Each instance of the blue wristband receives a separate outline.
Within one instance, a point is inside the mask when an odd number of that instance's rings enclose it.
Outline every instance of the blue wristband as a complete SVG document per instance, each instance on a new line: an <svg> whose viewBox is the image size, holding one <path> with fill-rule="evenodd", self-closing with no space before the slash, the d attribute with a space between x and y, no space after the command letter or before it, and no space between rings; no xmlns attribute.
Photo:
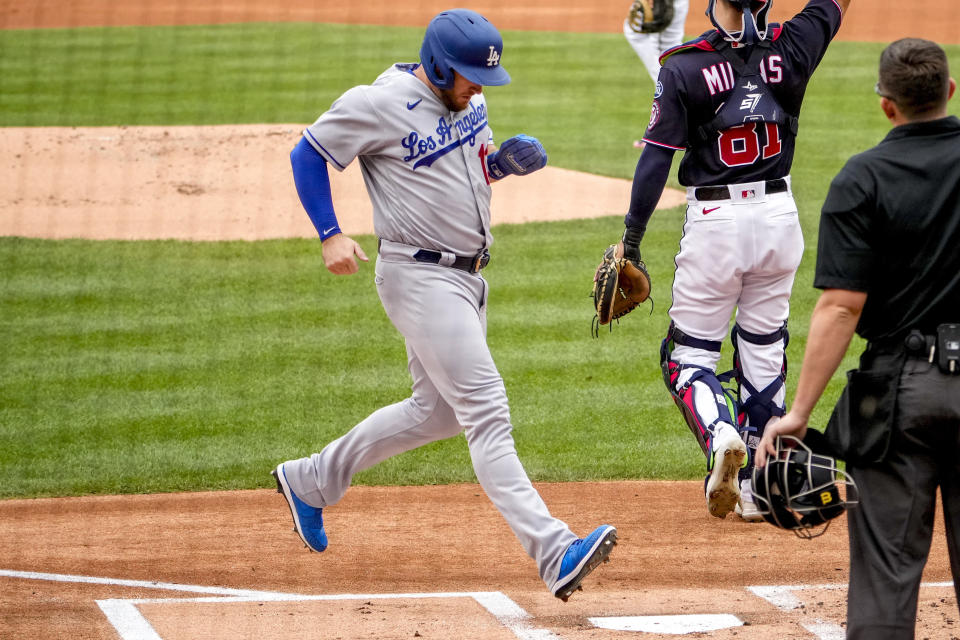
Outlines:
<svg viewBox="0 0 960 640"><path fill-rule="evenodd" d="M334 210L326 160L304 137L299 142L290 155L294 179L299 198L322 241L341 232Z"/></svg>
<svg viewBox="0 0 960 640"><path fill-rule="evenodd" d="M507 174L497 161L499 151L495 151L487 156L487 164L488 174L497 180L504 178Z"/></svg>

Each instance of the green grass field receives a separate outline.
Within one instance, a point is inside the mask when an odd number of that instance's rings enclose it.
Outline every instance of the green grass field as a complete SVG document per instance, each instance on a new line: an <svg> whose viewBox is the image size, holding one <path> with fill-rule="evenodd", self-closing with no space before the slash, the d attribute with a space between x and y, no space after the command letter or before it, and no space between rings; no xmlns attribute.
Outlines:
<svg viewBox="0 0 960 640"><path fill-rule="evenodd" d="M375 409L409 395L403 343L378 304L369 264L355 277L333 277L324 268L316 240L215 243L54 241L0 237L0 498L265 487L276 462L317 450ZM659 378L658 347L666 326L673 261L682 224L682 209L656 213L642 247L654 281L656 310L636 312L598 339L591 338L590 278L600 253L622 230L622 211L600 219L497 227L493 262L485 273L491 284L489 341L509 393L518 451L532 479L540 481L702 477L703 459ZM346 88L370 81L392 61L415 59L422 30L336 25L247 24L205 27L0 31L0 126L74 126L310 122ZM643 131L653 85L620 35L506 32L505 63L515 82L487 91L493 128L504 136L525 131L542 139L554 166L625 178L632 176L637 153L628 144ZM808 246L793 294L788 388L792 397L815 293L812 284L818 209L831 179L847 157L878 142L888 129L872 91L881 44L834 43L809 88L792 175ZM462 436L396 457L356 477L359 484L415 484L475 481ZM838 372L812 422L823 424L843 382ZM375 238L359 238L368 254L375 254ZM960 49L947 49L956 69ZM855 366L852 354L841 369Z"/></svg>

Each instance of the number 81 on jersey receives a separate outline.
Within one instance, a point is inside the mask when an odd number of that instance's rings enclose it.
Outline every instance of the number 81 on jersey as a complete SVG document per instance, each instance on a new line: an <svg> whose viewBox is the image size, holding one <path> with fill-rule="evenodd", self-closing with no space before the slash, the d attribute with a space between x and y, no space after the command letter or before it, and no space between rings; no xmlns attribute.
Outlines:
<svg viewBox="0 0 960 640"><path fill-rule="evenodd" d="M721 161L728 167L735 167L751 165L761 159L769 159L781 153L782 147L778 124L771 122L747 122L743 124L729 128L719 133L718 148ZM761 148L761 131L764 138Z"/></svg>

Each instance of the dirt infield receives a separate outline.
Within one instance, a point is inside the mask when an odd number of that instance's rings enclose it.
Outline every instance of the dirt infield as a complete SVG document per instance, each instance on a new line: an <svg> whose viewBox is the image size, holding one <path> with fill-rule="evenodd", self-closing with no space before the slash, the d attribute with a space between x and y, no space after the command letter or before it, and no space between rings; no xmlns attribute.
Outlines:
<svg viewBox="0 0 960 640"><path fill-rule="evenodd" d="M478 486L404 487L354 487L342 502L324 512L331 546L324 554L308 553L290 529L290 518L282 498L272 490L2 501L0 510L0 638L30 638L154 640L323 638L470 639L530 638L603 639L634 637L637 633L598 629L596 619L732 614L746 625L712 632L708 638L750 640L796 638L836 638L845 610L846 530L842 519L817 541L802 540L766 524L749 524L730 517L721 521L706 514L699 482L610 482L537 485L552 511L582 535L602 521L616 524L621 539L611 558L565 605L549 594L537 577L535 567ZM921 597L919 638L960 636L952 590L940 583L950 578L940 525ZM644 633L641 638L670 638L670 633ZM154 632L136 624L138 615Z"/></svg>
<svg viewBox="0 0 960 640"><path fill-rule="evenodd" d="M283 639L296 638L603 640L618 638L674 638L684 629L699 629L690 636L722 640L841 639L847 574L845 521L839 520L824 537L807 542L770 526L709 517L699 481L538 484L551 511L583 535L601 521L617 525L621 540L610 561L587 581L585 590L564 604L549 595L510 530L477 485L425 487L354 487L341 503L325 512L332 547L324 554L308 554L292 532L284 501L273 490L0 501L0 640L43 638L105 640ZM224 238L315 234L299 208L286 172L242 176L239 172L181 173L195 151L184 139L205 135L198 129L3 130L0 145L17 178L0 185L0 233L47 236ZM209 23L257 20L305 20L419 25L449 3L438 0L389 1L276 0L272 2L55 0L0 0L0 28ZM911 34L957 43L960 5L953 0L921 0L910 12L891 0L856 0L839 38L884 41ZM489 0L467 3L506 29L560 29L617 32L629 0ZM960 638L942 526L939 522L921 596L917 638ZM237 166L286 166L263 154L286 152L299 134L296 125L244 128L242 149L260 164L234 157ZM583 176L546 172L540 177L558 202L567 187L624 202L624 181L576 183ZM275 204L236 211L236 195L266 194ZM537 206L493 215L497 222L536 219ZM226 151L210 143L209 167L230 167ZM789 15L800 0L776 0L775 17ZM706 28L700 10L691 10L688 34ZM135 219L130 211L167 210L165 219ZM126 191L104 186L107 175L125 176ZM48 169L33 165L36 154L60 159ZM138 159L126 153L140 144L150 149Z"/></svg>

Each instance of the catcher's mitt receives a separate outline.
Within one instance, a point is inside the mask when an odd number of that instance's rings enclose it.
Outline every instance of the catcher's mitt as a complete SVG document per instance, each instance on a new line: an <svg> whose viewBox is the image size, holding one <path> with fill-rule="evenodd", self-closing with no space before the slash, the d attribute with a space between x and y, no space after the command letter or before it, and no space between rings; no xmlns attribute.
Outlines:
<svg viewBox="0 0 960 640"><path fill-rule="evenodd" d="M596 314L594 321L593 333L596 337L600 325L605 325L627 314L649 298L652 286L649 274L643 261L616 257L616 245L612 245L604 251L603 259L596 272L592 295Z"/></svg>
<svg viewBox="0 0 960 640"><path fill-rule="evenodd" d="M628 23L633 31L640 33L654 33L662 31L669 25L674 16L673 0L634 0L628 15Z"/></svg>

